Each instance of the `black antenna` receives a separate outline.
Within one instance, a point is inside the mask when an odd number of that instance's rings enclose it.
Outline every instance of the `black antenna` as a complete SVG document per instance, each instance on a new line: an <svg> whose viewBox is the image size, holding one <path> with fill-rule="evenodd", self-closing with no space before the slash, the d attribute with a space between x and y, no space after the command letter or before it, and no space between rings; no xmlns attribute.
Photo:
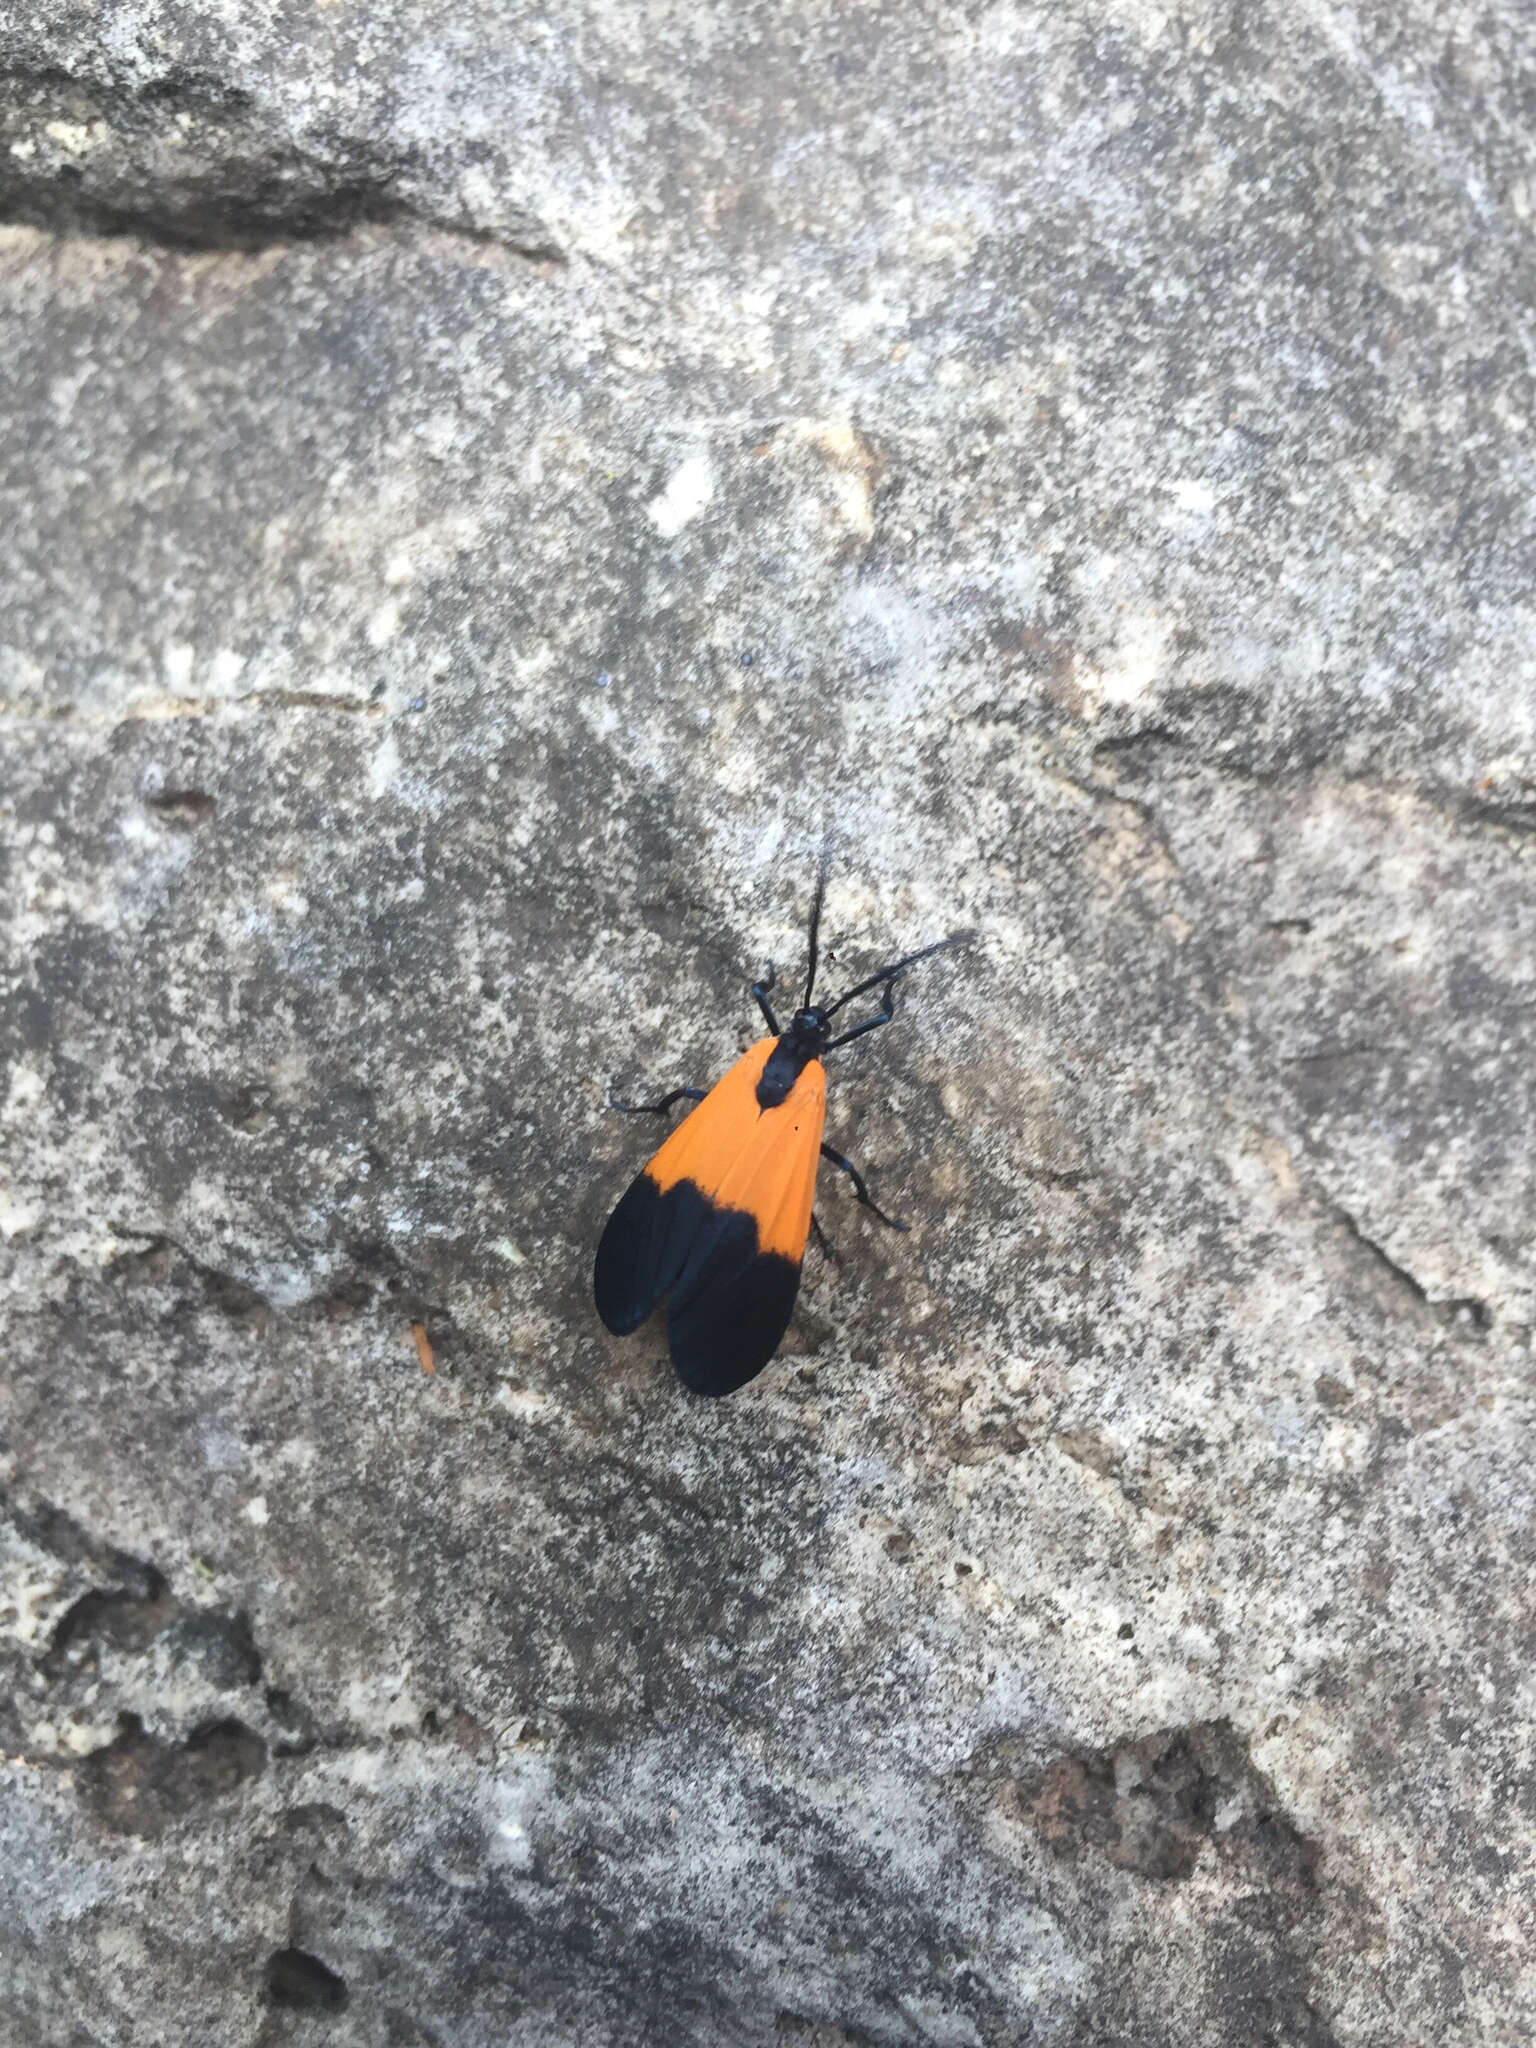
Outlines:
<svg viewBox="0 0 1536 2048"><path fill-rule="evenodd" d="M830 873L832 854L832 839L829 831L823 842L809 926L808 973L803 1008L809 1008L818 966L818 950L819 928L824 896Z"/></svg>
<svg viewBox="0 0 1536 2048"><path fill-rule="evenodd" d="M824 1013L830 1018L849 1001L873 988L894 978L916 962L944 950L971 942L978 936L975 930L969 929L954 933L930 945L895 960L848 991Z"/></svg>

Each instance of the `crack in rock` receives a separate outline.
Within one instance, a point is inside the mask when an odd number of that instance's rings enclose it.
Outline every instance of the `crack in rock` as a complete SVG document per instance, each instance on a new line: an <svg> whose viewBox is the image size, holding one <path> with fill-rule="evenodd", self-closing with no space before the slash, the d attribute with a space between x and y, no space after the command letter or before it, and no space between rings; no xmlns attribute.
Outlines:
<svg viewBox="0 0 1536 2048"><path fill-rule="evenodd" d="M1396 1261L1380 1244L1366 1234L1356 1219L1341 1207L1334 1205L1331 1212L1347 1243L1363 1255L1373 1273L1386 1279L1400 1300L1405 1298L1417 1312L1426 1313L1439 1323L1465 1334L1483 1335L1492 1327L1493 1316L1486 1303L1474 1297L1434 1298L1412 1272Z"/></svg>
<svg viewBox="0 0 1536 2048"><path fill-rule="evenodd" d="M287 136L250 91L204 73L174 67L148 83L129 84L44 66L0 70L0 221L62 233L133 236L153 244L184 250L252 251L296 241L332 240L364 227L415 223L498 246L536 262L561 263L565 256L539 220L514 208L494 223L475 219L464 209L434 204L415 182L429 171L418 150L391 150L373 139L342 133Z"/></svg>
<svg viewBox="0 0 1536 2048"><path fill-rule="evenodd" d="M199 1259L185 1244L165 1234L112 1225L114 1234L131 1245L110 1261L107 1274L122 1285L168 1288L174 1299L173 1320L206 1307L236 1326L260 1336L282 1322L313 1316L328 1320L344 1319L365 1310L381 1293L392 1315L407 1324L422 1323L434 1352L454 1349L462 1334L449 1308L425 1294L390 1248L368 1240L347 1247L347 1263L314 1293L284 1309L234 1274ZM223 1105L228 1121L237 1129L260 1129L267 1120L271 1104L266 1090L248 1085L231 1091Z"/></svg>
<svg viewBox="0 0 1536 2048"><path fill-rule="evenodd" d="M174 1262L181 1261L200 1285L203 1304L233 1323L260 1333L270 1328L278 1312L265 1296L232 1274L198 1260L185 1246L165 1235L142 1236L134 1248L114 1258L108 1270L111 1275L130 1284L162 1284L173 1279Z"/></svg>

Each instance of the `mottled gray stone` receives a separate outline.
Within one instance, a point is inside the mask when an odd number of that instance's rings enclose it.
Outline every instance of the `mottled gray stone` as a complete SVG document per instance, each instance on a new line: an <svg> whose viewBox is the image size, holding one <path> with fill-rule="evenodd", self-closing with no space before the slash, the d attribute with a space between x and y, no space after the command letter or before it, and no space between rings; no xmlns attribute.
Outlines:
<svg viewBox="0 0 1536 2048"><path fill-rule="evenodd" d="M0 2031L22 2043L609 2048L831 2043L1340 2048L1524 2042L1536 2023L1531 1967L1536 766L1529 153L1536 61L1529 9L1093 5L582 9L46 0L0 28L0 1248L7 1358L0 1384ZM745 983L798 951L817 847L838 830L827 930L844 975L966 923L979 945L912 974L896 1026L836 1065L829 1129L914 1230L896 1239L825 1188L838 1265L816 1260L777 1363L727 1404L680 1396L657 1331L614 1344L589 1305L591 1247L650 1135L607 1113L607 1091L711 1079L757 1030Z"/></svg>

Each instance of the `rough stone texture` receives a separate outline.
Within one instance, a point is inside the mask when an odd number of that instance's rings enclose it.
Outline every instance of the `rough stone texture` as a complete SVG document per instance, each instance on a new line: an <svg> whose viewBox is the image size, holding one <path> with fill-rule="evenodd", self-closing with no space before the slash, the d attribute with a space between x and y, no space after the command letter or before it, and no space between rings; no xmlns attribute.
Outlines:
<svg viewBox="0 0 1536 2048"><path fill-rule="evenodd" d="M579 2048L834 2043L1336 2048L1522 2042L1532 2033L1536 737L1531 209L1536 37L1526 5L1203 5L590 7L44 0L0 23L0 1221L7 1359L0 1385L0 2025L18 2043ZM607 1090L711 1078L755 1031L746 980L796 949L825 823L840 833L829 926L845 974L966 922L981 944L912 975L897 1025L840 1064L829 1126L915 1228L897 1240L824 1192L840 1265L816 1262L779 1361L728 1404L680 1397L656 1332L612 1344L589 1308L590 1248L649 1135L605 1112Z"/></svg>

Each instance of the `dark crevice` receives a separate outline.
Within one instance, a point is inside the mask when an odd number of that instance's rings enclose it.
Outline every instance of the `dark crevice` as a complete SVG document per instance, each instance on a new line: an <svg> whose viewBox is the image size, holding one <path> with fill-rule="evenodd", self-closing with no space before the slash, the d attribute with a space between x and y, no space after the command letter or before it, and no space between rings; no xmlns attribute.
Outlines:
<svg viewBox="0 0 1536 2048"><path fill-rule="evenodd" d="M213 77L174 67L148 84L101 75L78 77L48 66L0 71L0 220L58 233L129 237L178 250L251 251L289 243L335 239L365 227L414 223L548 264L565 260L540 222L520 215L492 228L435 207L411 186L426 167L419 151L382 147L374 139L335 134L287 135L251 93Z"/></svg>
<svg viewBox="0 0 1536 2048"><path fill-rule="evenodd" d="M1401 1048L1368 1044L1322 1048L1314 1051L1283 1057L1280 1064L1287 1067L1320 1065L1352 1059L1367 1057L1389 1058L1399 1056Z"/></svg>
<svg viewBox="0 0 1536 2048"><path fill-rule="evenodd" d="M192 831L212 819L216 811L216 800L204 792L195 790L165 789L147 798L147 806L160 820L173 830Z"/></svg>
<svg viewBox="0 0 1536 2048"><path fill-rule="evenodd" d="M5 1512L21 1536L66 1563L97 1571L125 1585L138 1597L150 1597L161 1575L141 1560L124 1551L114 1551L96 1542L66 1511L44 1500L31 1509L9 1502L3 1503Z"/></svg>
<svg viewBox="0 0 1536 2048"><path fill-rule="evenodd" d="M200 1308L209 1308L235 1325L262 1335L285 1316L342 1320L362 1313L382 1290L396 1314L423 1325L434 1351L452 1351L462 1337L451 1310L415 1287L397 1255L387 1246L367 1239L346 1247L354 1271L341 1273L321 1291L286 1312L278 1310L263 1294L231 1273L201 1262L174 1238L115 1227L117 1235L135 1241L109 1262L108 1276L130 1285L170 1286L180 1294L171 1314L182 1320ZM242 1131L260 1131L271 1117L271 1091L249 1086L226 1095L220 1106L226 1120ZM189 1274L197 1288L186 1285Z"/></svg>
<svg viewBox="0 0 1536 2048"><path fill-rule="evenodd" d="M1198 744L1197 734L1182 734L1171 725L1155 724L1093 743L1092 758L1111 769L1116 759L1134 777L1149 777L1160 768L1175 774L1205 774L1229 778L1257 789L1276 790L1301 787L1324 778L1353 798L1366 794L1405 795L1460 825L1512 835L1519 841L1536 835L1536 785L1523 778L1503 793L1486 788L1471 792L1440 780L1416 780L1406 775L1333 767L1324 753L1302 754L1291 760L1267 764L1250 760L1238 749ZM1089 793L1125 795L1081 780L1068 770L1063 778ZM1289 930L1308 927L1311 921L1284 919L1268 928ZM1165 758L1178 750L1178 760Z"/></svg>
<svg viewBox="0 0 1536 2048"><path fill-rule="evenodd" d="M1125 735L1107 738L1096 743L1093 749L1095 757L1132 754L1154 747L1182 747L1188 744L1186 736L1164 725L1152 724Z"/></svg>
<svg viewBox="0 0 1536 2048"><path fill-rule="evenodd" d="M296 690L275 690L248 693L240 702L270 708L292 708L355 716L382 716L383 706L355 694Z"/></svg>
<svg viewBox="0 0 1536 2048"><path fill-rule="evenodd" d="M194 1270L203 1283L207 1304L230 1321L259 1329L269 1326L275 1313L263 1295L228 1273L198 1265L194 1263Z"/></svg>
<svg viewBox="0 0 1536 2048"><path fill-rule="evenodd" d="M91 1590L72 1603L57 1624L40 1667L46 1676L56 1677L89 1646L109 1646L131 1652L143 1649L175 1621L181 1611L162 1576L153 1567L143 1566L141 1584Z"/></svg>
<svg viewBox="0 0 1536 2048"><path fill-rule="evenodd" d="M1101 806L1114 808L1139 820L1147 836L1164 855L1173 871L1183 880L1184 867L1162 816L1154 804L1118 784L1082 779L1065 762L1057 762L1055 771L1066 785Z"/></svg>
<svg viewBox="0 0 1536 2048"><path fill-rule="evenodd" d="M872 2048L873 2037L860 2028L852 2027L845 2019L835 2023L825 2020L817 2020L789 2010L781 2010L775 2017L775 2042L792 2044L801 2043L803 2048Z"/></svg>
<svg viewBox="0 0 1536 2048"><path fill-rule="evenodd" d="M237 1691L260 1684L263 1664L248 1615L244 1611L228 1614L211 1611L195 1611L181 1613L165 1634L165 1648L175 1661L196 1667L205 1682L221 1691Z"/></svg>
<svg viewBox="0 0 1536 2048"><path fill-rule="evenodd" d="M304 1303L303 1308L314 1315L330 1321L341 1321L355 1317L368 1307L373 1297L373 1291L368 1281L360 1275L341 1278L327 1290Z"/></svg>
<svg viewBox="0 0 1536 2048"><path fill-rule="evenodd" d="M1400 1295L1406 1295L1416 1307L1443 1323L1484 1333L1492 1327L1493 1315L1487 1304L1476 1297L1434 1299L1413 1273L1398 1263L1379 1243L1367 1236L1353 1216L1341 1207L1334 1205L1331 1212L1348 1242L1366 1255L1373 1270L1388 1280Z"/></svg>
<svg viewBox="0 0 1536 2048"><path fill-rule="evenodd" d="M340 2011L349 2003L349 1991L344 1979L316 1956L296 1947L288 1947L275 1952L268 1958L264 1974L265 1994L270 2003L286 2009L311 2012Z"/></svg>
<svg viewBox="0 0 1536 2048"><path fill-rule="evenodd" d="M1366 1235L1354 1217L1341 1208L1335 1208L1333 1213L1351 1242L1365 1252L1378 1270L1407 1292L1418 1305L1427 1307L1431 1304L1427 1291L1412 1273L1400 1265L1375 1241Z"/></svg>
<svg viewBox="0 0 1536 2048"><path fill-rule="evenodd" d="M1454 1297L1432 1305L1446 1320L1462 1326L1468 1326L1484 1334L1492 1328L1494 1320L1493 1314L1487 1303L1476 1297Z"/></svg>
<svg viewBox="0 0 1536 2048"><path fill-rule="evenodd" d="M320 1738L313 1716L307 1706L282 1688L269 1687L264 1695L267 1711L281 1735L273 1742L272 1756L280 1759L306 1756L318 1746Z"/></svg>
<svg viewBox="0 0 1536 2048"><path fill-rule="evenodd" d="M124 1714L114 1743L84 1759L75 1775L83 1806L109 1831L151 1839L178 1822L196 1817L209 1802L227 1797L266 1769L267 1749L262 1739L242 1722L230 1718L208 1723L180 1745L165 1744L146 1732L138 1715Z"/></svg>
<svg viewBox="0 0 1536 2048"><path fill-rule="evenodd" d="M1494 801L1478 798L1469 801L1465 807L1465 814L1470 821L1476 824L1504 829L1522 835L1536 835L1536 801L1519 799L1504 801Z"/></svg>
<svg viewBox="0 0 1536 2048"><path fill-rule="evenodd" d="M203 1303L234 1323L259 1331L269 1328L277 1315L267 1298L234 1275L199 1261L180 1243L160 1234L143 1234L132 1249L125 1251L109 1262L108 1274L131 1284L160 1284L168 1280L178 1259L200 1283ZM138 1236L119 1228L118 1235Z"/></svg>

